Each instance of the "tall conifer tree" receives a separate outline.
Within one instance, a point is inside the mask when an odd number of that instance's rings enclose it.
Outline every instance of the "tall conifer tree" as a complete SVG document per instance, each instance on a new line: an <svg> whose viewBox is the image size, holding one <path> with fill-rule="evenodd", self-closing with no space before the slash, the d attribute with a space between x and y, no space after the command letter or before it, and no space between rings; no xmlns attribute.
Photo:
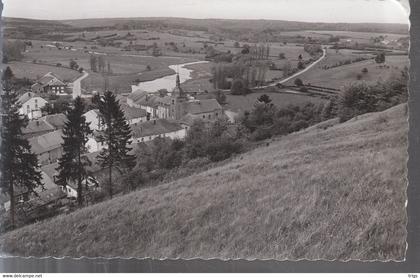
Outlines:
<svg viewBox="0 0 420 278"><path fill-rule="evenodd" d="M123 174L124 169L130 169L135 166L135 156L128 154L132 148L128 147L131 143L131 129L119 104L112 92L108 91L104 95L103 97L95 97L94 99L99 110L101 121L104 125L104 129L100 131L97 140L104 145L104 147L98 156L97 163L103 168L108 168L108 188L110 197L112 198L113 194L112 173L114 169Z"/></svg>
<svg viewBox="0 0 420 278"><path fill-rule="evenodd" d="M7 193L10 199L10 222L13 229L15 226L16 200L17 190L23 194L31 194L38 195L35 190L38 187L42 187L42 179L41 172L39 168L37 156L31 150L28 140L23 137L22 130L28 123L27 117L19 114L19 110L21 106L13 89L11 84L13 76L13 73L9 67L5 70L3 77L3 92L1 98L1 120L0 171L0 187L3 193Z"/></svg>
<svg viewBox="0 0 420 278"><path fill-rule="evenodd" d="M83 115L85 106L81 98L77 97L74 101L73 108L70 109L67 114L67 121L63 129L63 155L59 160L59 165L57 169L59 172L57 184L65 186L69 180L77 183L77 200L80 207L83 203L83 188L82 181L89 178L89 173L86 169L86 167L92 164L86 156L87 150L86 144L88 140L88 136L92 134L92 131L86 121L86 119Z"/></svg>

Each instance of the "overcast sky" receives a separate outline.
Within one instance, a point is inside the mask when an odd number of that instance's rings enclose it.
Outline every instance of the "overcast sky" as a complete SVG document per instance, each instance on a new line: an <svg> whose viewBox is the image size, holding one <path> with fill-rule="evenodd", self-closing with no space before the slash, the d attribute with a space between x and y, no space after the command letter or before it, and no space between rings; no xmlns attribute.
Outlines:
<svg viewBox="0 0 420 278"><path fill-rule="evenodd" d="M11 0L3 0L4 6L3 16L45 19L69 19L115 17L173 17L206 18L255 19L272 19L317 22L351 22L408 23L408 14L398 0L146 0Z"/></svg>

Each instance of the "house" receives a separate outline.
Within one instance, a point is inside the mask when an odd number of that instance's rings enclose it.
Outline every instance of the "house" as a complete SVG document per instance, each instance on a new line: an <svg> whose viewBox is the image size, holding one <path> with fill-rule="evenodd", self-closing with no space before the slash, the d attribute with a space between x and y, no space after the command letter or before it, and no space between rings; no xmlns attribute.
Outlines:
<svg viewBox="0 0 420 278"><path fill-rule="evenodd" d="M125 104L122 104L121 107L127 120L129 124L133 124L147 121L147 114L146 110L139 108L131 107Z"/></svg>
<svg viewBox="0 0 420 278"><path fill-rule="evenodd" d="M35 120L28 121L28 125L24 128L23 127L22 131L24 138L30 138L42 135L53 131L58 130L63 128L67 118L63 113L58 114L48 115Z"/></svg>
<svg viewBox="0 0 420 278"><path fill-rule="evenodd" d="M180 83L179 75L177 75L176 82L176 86L172 92L166 95L148 93L138 90L129 95L127 99L127 105L144 109L150 116L150 118L167 119L185 124L186 123L185 119L197 119L199 118L208 121L213 121L221 117L224 117L223 109L216 99L210 99L196 100L188 94L181 88Z"/></svg>
<svg viewBox="0 0 420 278"><path fill-rule="evenodd" d="M139 103L137 102L140 100L148 94L150 94L146 92L141 90L136 90L134 91L126 97L126 104L131 107L141 108Z"/></svg>
<svg viewBox="0 0 420 278"><path fill-rule="evenodd" d="M42 112L41 110L48 102L44 99L38 96L32 92L27 92L25 93L19 97L18 102L20 103L21 107L18 112L22 115L26 115L30 119L36 119L42 116Z"/></svg>
<svg viewBox="0 0 420 278"><path fill-rule="evenodd" d="M67 85L57 76L53 73L49 72L46 74L38 80L37 79L36 83L31 86L32 91L36 93L45 93L58 95L62 95L67 94Z"/></svg>
<svg viewBox="0 0 420 278"><path fill-rule="evenodd" d="M132 142L133 144L150 141L156 138L160 138L181 139L185 138L186 134L186 129L178 123L164 119L156 119L142 123L131 125L132 135Z"/></svg>
<svg viewBox="0 0 420 278"><path fill-rule="evenodd" d="M29 143L33 152L38 156L39 163L42 165L49 164L56 162L62 155L63 151L62 146L63 141L62 137L63 135L62 130L58 130L51 132L35 137L29 139Z"/></svg>
<svg viewBox="0 0 420 278"><path fill-rule="evenodd" d="M185 115L188 115L195 119L209 120L210 121L223 117L223 110L221 106L216 99L204 99L202 100L198 100L190 101L184 104Z"/></svg>
<svg viewBox="0 0 420 278"><path fill-rule="evenodd" d="M66 115L62 113L57 113L59 114L52 114L41 117L39 120L44 121L53 127L55 130L62 129L67 121L67 117Z"/></svg>
<svg viewBox="0 0 420 278"><path fill-rule="evenodd" d="M52 174L56 169L52 168L57 166L56 164L52 164L41 167L42 187L38 187L34 189L36 194L30 193L26 189L20 188L15 188L15 196L17 204L24 202L30 203L32 207L39 207L47 205L56 200L63 198L64 194L60 189L55 183ZM5 194L1 194L0 201L2 205L1 208L7 211L10 209L10 198Z"/></svg>
<svg viewBox="0 0 420 278"><path fill-rule="evenodd" d="M77 191L77 185L75 181L68 181L66 186L61 186L57 185L57 177L58 173L57 171L58 163L51 163L53 164L46 165L41 168L42 172L46 174L46 179L44 180L54 184L54 188L60 192L60 195L64 195L67 198L72 199L76 199L78 194ZM92 162L90 166L87 167L87 170L92 174L92 178L87 180L85 179L81 182L85 185L87 184L89 188L95 187L98 185L96 180L94 176L103 170L95 163L96 157L98 153L86 154L86 157Z"/></svg>
<svg viewBox="0 0 420 278"><path fill-rule="evenodd" d="M91 110L90 110L84 114L83 115L89 124L90 129L94 131L98 130L102 130L104 126L100 117L99 110L97 109L93 109Z"/></svg>

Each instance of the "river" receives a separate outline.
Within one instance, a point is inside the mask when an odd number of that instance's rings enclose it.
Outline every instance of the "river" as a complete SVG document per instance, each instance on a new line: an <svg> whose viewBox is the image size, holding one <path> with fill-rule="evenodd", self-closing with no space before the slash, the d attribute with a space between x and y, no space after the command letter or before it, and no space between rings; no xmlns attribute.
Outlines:
<svg viewBox="0 0 420 278"><path fill-rule="evenodd" d="M132 85L132 92L138 89L149 92L155 92L161 89L165 89L171 92L175 88L176 84L176 73L171 75L166 76L151 81L141 82L137 85ZM182 83L192 78L191 73L194 71L185 67L185 66L202 63L206 63L209 61L196 61L198 62L193 62L181 64L176 64L168 66L177 73L178 71L180 78L180 82Z"/></svg>

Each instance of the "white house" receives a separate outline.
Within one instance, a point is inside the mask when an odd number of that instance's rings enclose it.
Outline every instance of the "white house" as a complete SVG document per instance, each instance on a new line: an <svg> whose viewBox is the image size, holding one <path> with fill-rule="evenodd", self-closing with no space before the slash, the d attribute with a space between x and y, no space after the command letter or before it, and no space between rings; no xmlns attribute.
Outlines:
<svg viewBox="0 0 420 278"><path fill-rule="evenodd" d="M89 137L87 142L86 145L85 145L89 153L93 153L101 151L104 147L104 144L101 143L96 140L97 132L98 131L94 131L92 136Z"/></svg>
<svg viewBox="0 0 420 278"><path fill-rule="evenodd" d="M29 119L36 119L42 117L41 107L42 109L48 102L44 99L36 95L32 92L27 92L21 96L18 100L18 101L21 105L21 109L20 107L19 112L21 115L27 115Z"/></svg>
<svg viewBox="0 0 420 278"><path fill-rule="evenodd" d="M90 110L84 114L82 115L86 117L86 122L90 123L90 129L94 131L103 129L103 125L100 118L99 111L98 109L92 109L94 110Z"/></svg>

